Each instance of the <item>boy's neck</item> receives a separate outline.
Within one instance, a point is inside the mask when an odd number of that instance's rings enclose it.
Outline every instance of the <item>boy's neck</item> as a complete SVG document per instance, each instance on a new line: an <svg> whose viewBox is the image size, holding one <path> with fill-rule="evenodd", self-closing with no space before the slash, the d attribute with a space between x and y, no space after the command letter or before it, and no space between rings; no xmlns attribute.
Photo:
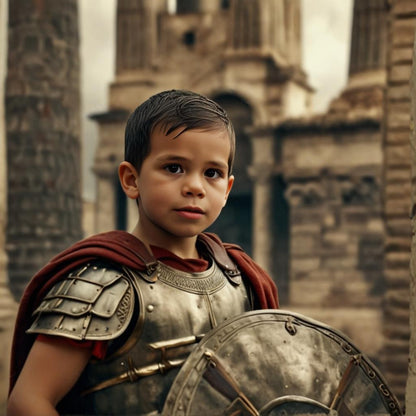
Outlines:
<svg viewBox="0 0 416 416"><path fill-rule="evenodd" d="M151 254L151 246L159 247L167 250L171 252L181 258L186 259L196 259L200 258L199 254L196 247L197 236L190 237L186 238L175 238L169 239L165 238L161 239L155 238L149 238L141 231L138 225L131 231L132 236L133 235L142 241Z"/></svg>

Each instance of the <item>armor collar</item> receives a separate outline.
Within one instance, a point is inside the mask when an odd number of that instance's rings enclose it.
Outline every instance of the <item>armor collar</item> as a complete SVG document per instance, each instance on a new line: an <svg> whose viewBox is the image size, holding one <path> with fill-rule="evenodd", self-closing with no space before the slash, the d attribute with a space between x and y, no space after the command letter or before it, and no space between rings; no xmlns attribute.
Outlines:
<svg viewBox="0 0 416 416"><path fill-rule="evenodd" d="M241 274L235 263L233 261L229 256L225 248L219 239L215 238L213 234L209 233L204 233L199 235L198 236L198 243L203 246L211 258L213 258L222 271L233 284L237 285L241 284ZM139 246L140 250L137 254L141 259L145 265L146 274L142 277L147 281L151 283L156 281L158 277L158 260L150 253L142 242L139 239L140 244Z"/></svg>

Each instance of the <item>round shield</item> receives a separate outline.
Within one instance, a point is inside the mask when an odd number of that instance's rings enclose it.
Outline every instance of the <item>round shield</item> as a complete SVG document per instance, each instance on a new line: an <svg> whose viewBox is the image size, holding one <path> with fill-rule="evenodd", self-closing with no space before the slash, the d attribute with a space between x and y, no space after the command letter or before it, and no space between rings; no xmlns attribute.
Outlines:
<svg viewBox="0 0 416 416"><path fill-rule="evenodd" d="M166 399L162 416L200 416L211 415L248 416L329 415L334 416L401 415L399 404L379 372L366 356L357 349L343 334L321 323L298 314L281 310L262 310L249 312L225 322L207 334L190 355L178 374Z"/></svg>

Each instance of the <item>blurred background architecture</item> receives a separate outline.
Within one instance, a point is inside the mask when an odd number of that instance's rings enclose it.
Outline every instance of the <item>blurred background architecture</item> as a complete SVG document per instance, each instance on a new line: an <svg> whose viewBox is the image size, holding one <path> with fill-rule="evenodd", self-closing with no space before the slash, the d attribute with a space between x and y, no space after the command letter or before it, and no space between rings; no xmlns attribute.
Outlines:
<svg viewBox="0 0 416 416"><path fill-rule="evenodd" d="M17 0L9 1L8 38L9 49L5 101L4 133L1 137L0 156L4 161L7 142L7 204L2 191L0 204L5 232L0 237L0 266L5 277L5 254L9 256L8 283L17 301L29 277L54 254L82 236L83 223L85 234L113 229L131 229L134 206L123 196L115 173L123 155L124 126L129 113L146 98L161 90L175 88L191 89L216 99L230 114L237 132L236 182L227 205L217 223L211 228L225 240L238 243L270 273L279 287L282 307L313 317L343 331L380 366L394 392L404 403L409 345L410 175L409 123L410 119L409 84L415 23L416 0L354 0L348 81L338 96L318 115L313 108L313 89L302 63L302 50L306 42L301 33L302 5L301 0L176 0L118 0L116 11L116 70L108 91L108 110L89 115L97 124L98 140L93 169L96 179L96 197L92 210L81 215L81 177L78 10L76 0L58 2ZM5 0L2 0L2 44L6 42ZM7 298L7 311L14 310L10 294L5 292L0 301ZM6 172L0 172L4 185ZM5 278L0 283L6 289Z"/></svg>

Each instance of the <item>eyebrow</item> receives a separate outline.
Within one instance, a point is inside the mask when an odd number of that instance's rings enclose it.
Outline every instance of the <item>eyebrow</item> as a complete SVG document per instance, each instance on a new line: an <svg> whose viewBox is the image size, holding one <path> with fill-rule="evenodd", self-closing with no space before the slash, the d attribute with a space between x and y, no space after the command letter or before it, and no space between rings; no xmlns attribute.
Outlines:
<svg viewBox="0 0 416 416"><path fill-rule="evenodd" d="M190 159L185 157L176 155L174 154L168 154L162 156L156 159L160 162L167 162L171 161L180 162L187 162L191 161ZM228 164L219 161L211 160L207 162L208 165L212 165L216 167L224 169L228 169Z"/></svg>

